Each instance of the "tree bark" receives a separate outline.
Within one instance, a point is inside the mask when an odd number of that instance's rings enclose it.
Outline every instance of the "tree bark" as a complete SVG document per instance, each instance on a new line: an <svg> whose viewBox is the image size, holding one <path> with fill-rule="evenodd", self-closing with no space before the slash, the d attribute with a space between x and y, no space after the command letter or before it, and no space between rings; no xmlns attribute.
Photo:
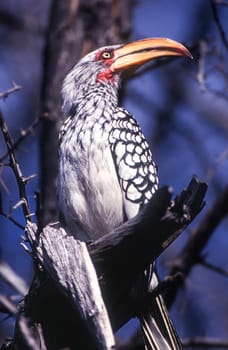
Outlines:
<svg viewBox="0 0 228 350"><path fill-rule="evenodd" d="M155 260L174 240L201 210L204 204L203 200L206 189L206 185L193 178L187 189L172 201L170 189L164 188L159 190L144 209L135 217L95 242L92 242L87 246L96 269L102 292L114 331L120 327L132 317L136 316L153 296L142 294L137 285L138 278L142 273L147 265ZM36 254L34 258L38 263L37 276L24 303L20 309L14 343L17 349L27 350L32 328L33 334L32 339L39 343L45 343L48 349L57 349L63 347L74 348L99 349L90 329L87 327L88 319L83 319L74 297L75 289L78 283L78 277L75 265L75 258L76 254L72 254L73 250L77 248L77 240L57 224L48 225L39 236L35 224L29 224L27 228L28 236ZM24 328L30 330L25 333Z"/></svg>

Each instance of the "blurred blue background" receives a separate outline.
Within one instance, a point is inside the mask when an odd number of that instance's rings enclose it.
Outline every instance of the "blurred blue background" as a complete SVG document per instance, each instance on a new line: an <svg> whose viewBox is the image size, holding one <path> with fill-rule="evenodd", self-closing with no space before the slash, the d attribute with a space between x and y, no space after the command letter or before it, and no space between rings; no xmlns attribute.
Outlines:
<svg viewBox="0 0 228 350"><path fill-rule="evenodd" d="M200 43L201 51L206 57L197 55L193 61L182 58L175 59L130 80L127 85L123 104L138 120L150 144L159 169L160 185L172 185L175 194L182 190L194 174L208 182L207 205L191 226L195 227L227 185L228 163L228 146L227 142L228 126L228 52L223 43L212 13L210 1L200 0L154 0L142 0L136 2L133 12L133 23L132 40L147 37L168 37L182 42L194 51L196 46ZM7 122L12 135L16 138L20 130L29 126L39 113L44 43L43 34L47 28L49 2L44 0L37 2L30 0L1 0L0 9L0 93L11 87L13 81L22 86L22 90L11 95L5 100L0 99L0 108ZM179 292L176 302L171 311L178 331L183 338L195 336L205 336L227 338L228 322L228 279L197 264L186 280L185 288ZM32 277L31 259L20 245L22 232L14 225L4 218L0 217L1 232L0 239L0 259L8 263L28 284ZM34 193L39 187L39 140L37 131L25 140L16 153L25 177L36 173L36 178L29 182L27 189L31 208L35 209ZM207 260L217 266L228 269L228 254L227 218L216 230L205 249ZM18 200L17 187L11 170L6 166L0 168L0 189L3 197L4 209L7 213ZM176 256L183 246L191 232L189 228L162 256L159 261L159 271L162 278L167 274ZM1 22L1 11L6 11L19 18L26 15L26 26L20 30L15 30L7 23ZM228 37L228 6L217 6L218 12L226 36ZM12 335L13 318L0 325L3 335ZM119 337L124 338L134 331L133 322L119 332ZM23 223L21 209L14 210L14 218ZM0 139L0 156L6 151L2 139ZM1 282L0 286L5 294L10 290ZM200 73L204 74L200 84ZM30 30L34 22L37 26Z"/></svg>

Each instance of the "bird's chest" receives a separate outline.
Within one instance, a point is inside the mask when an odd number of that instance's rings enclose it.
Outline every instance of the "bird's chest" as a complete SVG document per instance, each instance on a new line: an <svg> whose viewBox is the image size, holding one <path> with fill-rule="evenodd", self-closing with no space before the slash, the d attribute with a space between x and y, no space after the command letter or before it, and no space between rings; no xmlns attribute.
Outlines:
<svg viewBox="0 0 228 350"><path fill-rule="evenodd" d="M110 149L109 138L110 126L108 122L93 123L89 121L85 123L80 123L71 130L68 127L68 133L64 134L60 147L60 178L62 182L60 188L62 198L61 202L66 204L63 211L65 218L71 226L79 224L88 235L90 239L94 239L108 232L123 222L123 202L120 187Z"/></svg>

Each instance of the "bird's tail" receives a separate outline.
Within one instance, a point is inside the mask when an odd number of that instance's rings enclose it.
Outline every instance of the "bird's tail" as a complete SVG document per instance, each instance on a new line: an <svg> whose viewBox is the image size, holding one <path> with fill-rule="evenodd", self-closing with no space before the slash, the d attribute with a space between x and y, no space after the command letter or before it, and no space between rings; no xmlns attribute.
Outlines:
<svg viewBox="0 0 228 350"><path fill-rule="evenodd" d="M144 340L146 350L181 350L182 346L180 340L172 323L168 314L168 312L161 294L152 299L150 304L143 313L140 317L140 322ZM155 289L158 284L158 279L155 272L153 272L150 281L149 292ZM151 270L152 272L152 265Z"/></svg>

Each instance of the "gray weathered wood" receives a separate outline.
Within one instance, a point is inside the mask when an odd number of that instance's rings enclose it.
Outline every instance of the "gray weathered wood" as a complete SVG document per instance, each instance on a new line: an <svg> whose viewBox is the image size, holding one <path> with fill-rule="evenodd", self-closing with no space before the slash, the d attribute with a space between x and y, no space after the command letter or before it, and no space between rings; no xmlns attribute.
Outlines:
<svg viewBox="0 0 228 350"><path fill-rule="evenodd" d="M108 315L101 293L95 269L88 252L86 244L76 239L72 235L67 233L58 223L46 226L43 231L37 249L37 255L40 262L47 272L56 283L57 287L63 292L70 302L73 308L85 322L90 334L98 348L102 350L107 350L113 348L115 344L114 338ZM36 238L37 232L37 227L33 224L28 224L27 229L28 235L37 242Z"/></svg>
<svg viewBox="0 0 228 350"><path fill-rule="evenodd" d="M152 296L143 294L139 287L139 277L149 262L153 262L170 243L174 240L202 209L206 190L206 185L193 178L187 189L182 191L179 196L172 200L170 188L163 188L158 191L148 204L138 215L115 230L96 241L88 244L88 249L95 267L102 293L100 292L96 276L84 243L78 241L57 224L49 225L39 234L36 225L28 224L27 229L28 237L36 255L35 260L39 266L37 270L37 282L33 284L23 306L21 307L18 318L18 325L21 318L26 317L30 326L35 330L39 324L38 340L41 335L48 348L55 349L66 346L71 349L84 347L87 340L91 343L85 349L104 349L110 347L113 341L107 314L102 299L103 298L108 310L113 329L117 329L140 311ZM79 320L82 320L88 332L83 332ZM25 342L16 348L27 350ZM16 345L20 336L20 331L15 340Z"/></svg>

